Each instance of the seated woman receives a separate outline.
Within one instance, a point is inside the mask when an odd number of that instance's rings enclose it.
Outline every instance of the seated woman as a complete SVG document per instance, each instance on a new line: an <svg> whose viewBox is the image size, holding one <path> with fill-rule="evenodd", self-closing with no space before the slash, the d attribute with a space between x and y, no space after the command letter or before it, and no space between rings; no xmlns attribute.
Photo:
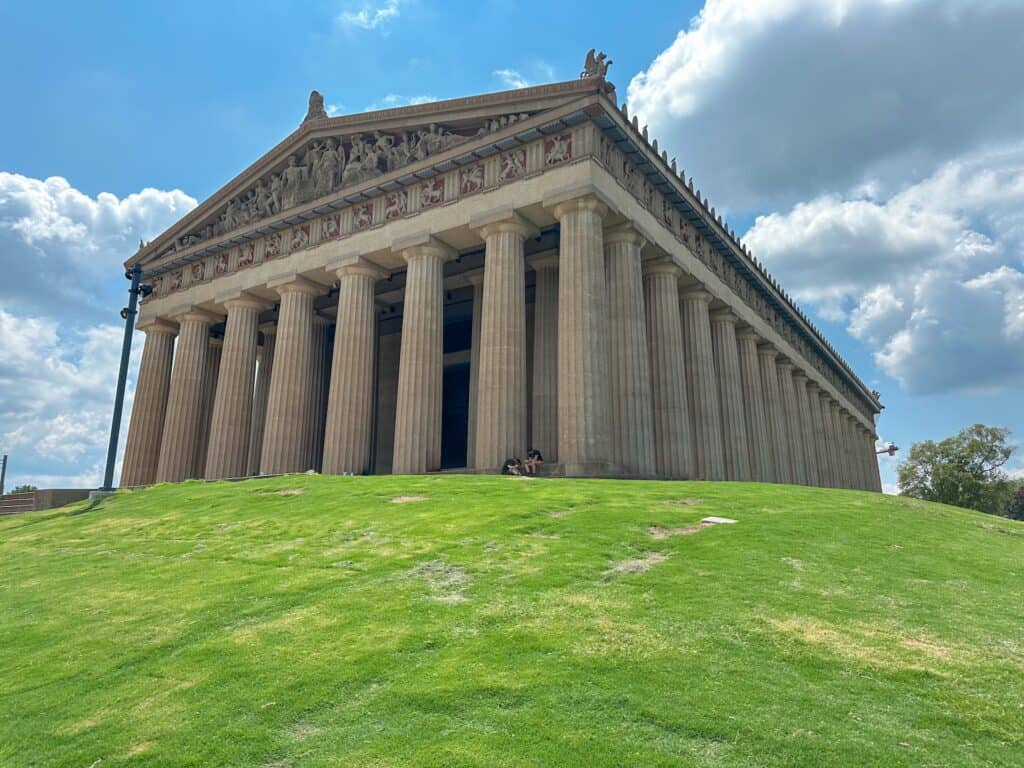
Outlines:
<svg viewBox="0 0 1024 768"><path fill-rule="evenodd" d="M514 475L518 476L523 474L522 465L519 458L513 457L505 460L500 471L502 475Z"/></svg>
<svg viewBox="0 0 1024 768"><path fill-rule="evenodd" d="M543 455L536 449L529 449L524 465L526 473L530 475L536 475L540 467L543 463Z"/></svg>

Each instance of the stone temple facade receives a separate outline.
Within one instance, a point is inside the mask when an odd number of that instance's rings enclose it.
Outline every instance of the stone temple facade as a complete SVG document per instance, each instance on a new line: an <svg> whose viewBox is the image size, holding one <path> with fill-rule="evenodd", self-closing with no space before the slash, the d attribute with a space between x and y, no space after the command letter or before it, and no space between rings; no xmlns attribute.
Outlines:
<svg viewBox="0 0 1024 768"><path fill-rule="evenodd" d="M685 175L617 101L599 60L580 80L355 115L328 118L315 91L300 128L133 257L153 291L142 304L137 327L146 334L120 485L306 471L410 474L452 469L495 471L505 459L538 448L550 474L763 481L880 490L873 426L881 404L741 243Z"/></svg>

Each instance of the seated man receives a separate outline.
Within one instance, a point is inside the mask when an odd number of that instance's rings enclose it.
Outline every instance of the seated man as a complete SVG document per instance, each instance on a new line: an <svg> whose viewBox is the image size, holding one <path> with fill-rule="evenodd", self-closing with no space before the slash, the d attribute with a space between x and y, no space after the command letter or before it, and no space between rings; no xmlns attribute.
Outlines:
<svg viewBox="0 0 1024 768"><path fill-rule="evenodd" d="M522 465L519 459L513 456L512 458L506 459L502 466L501 471L501 475L515 475L517 476L522 475Z"/></svg>
<svg viewBox="0 0 1024 768"><path fill-rule="evenodd" d="M524 463L526 473L530 475L536 475L540 467L543 463L543 455L536 449L529 449L526 459Z"/></svg>

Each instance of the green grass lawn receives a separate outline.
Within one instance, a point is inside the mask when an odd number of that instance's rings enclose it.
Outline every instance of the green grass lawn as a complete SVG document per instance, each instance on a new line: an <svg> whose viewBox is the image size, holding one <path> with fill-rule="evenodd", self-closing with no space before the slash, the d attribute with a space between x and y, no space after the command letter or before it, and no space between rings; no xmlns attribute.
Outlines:
<svg viewBox="0 0 1024 768"><path fill-rule="evenodd" d="M587 766L1024 766L1024 524L879 494L752 484L539 480L491 477L345 478L290 476L236 483L166 485L115 496L99 505L0 519L0 766ZM740 522L664 537L711 514Z"/></svg>

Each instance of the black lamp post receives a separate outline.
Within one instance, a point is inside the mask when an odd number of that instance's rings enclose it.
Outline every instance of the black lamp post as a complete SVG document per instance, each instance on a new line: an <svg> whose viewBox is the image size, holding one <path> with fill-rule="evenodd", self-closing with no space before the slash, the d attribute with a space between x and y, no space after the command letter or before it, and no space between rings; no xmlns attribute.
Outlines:
<svg viewBox="0 0 1024 768"><path fill-rule="evenodd" d="M113 477L123 406L132 339L139 296L147 296L153 291L150 286L140 284L142 274L141 265L135 264L131 270L124 275L132 282L129 292L129 306L122 309L121 316L125 321L121 358L117 384L103 486L102 491L109 492L113 490Z"/></svg>

